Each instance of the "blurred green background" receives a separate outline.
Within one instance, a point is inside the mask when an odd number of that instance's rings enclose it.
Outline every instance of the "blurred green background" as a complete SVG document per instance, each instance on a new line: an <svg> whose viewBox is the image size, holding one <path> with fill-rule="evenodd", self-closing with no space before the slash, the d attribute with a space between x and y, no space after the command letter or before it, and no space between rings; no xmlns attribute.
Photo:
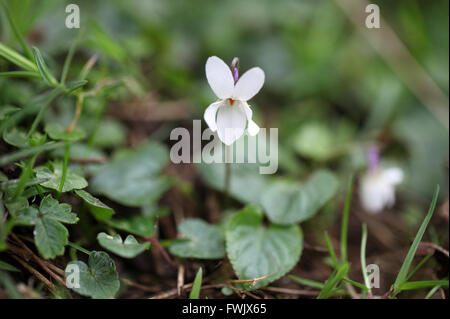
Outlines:
<svg viewBox="0 0 450 319"><path fill-rule="evenodd" d="M278 127L280 143L280 174L301 178L317 167L328 167L344 176L351 171L365 170L367 148L374 143L380 145L384 161L395 163L405 170L406 180L401 187L401 199L427 205L436 184L442 184L444 197L448 192L448 163L449 141L448 130L412 92L351 22L334 0L301 1L297 0L234 0L222 1L200 0L193 1L133 0L64 1L54 0L9 0L10 5L19 27L29 42L40 48L52 70L60 72L66 53L80 30L65 28L66 4L77 3L81 10L81 35L71 72L76 75L90 57L96 55L98 59L88 78L92 87L103 78L127 78L132 89L118 88L101 97L88 100L80 124L88 127L98 108L127 108L128 101L151 96L156 102L156 108L166 108L168 103L182 101L174 117L154 117L162 131L154 131L154 137L167 141L171 126L190 125L192 119L202 119L204 109L215 99L205 79L204 67L207 57L215 54L229 63L235 55L240 58L241 72L258 65L266 71L266 82L261 93L251 101L257 123L262 127ZM449 23L448 0L372 1L380 6L382 16L405 45L414 58L447 98L449 91ZM40 90L27 81L0 79L0 96L3 104L21 105ZM111 116L105 116L97 136L99 146L114 147L125 143L127 126ZM71 122L75 102L67 99L59 101L59 110L45 119ZM19 48L4 16L0 15L0 40L12 47ZM0 59L0 72L8 69L7 63ZM348 1L350 6L361 1ZM448 115L448 106L441 111Z"/></svg>

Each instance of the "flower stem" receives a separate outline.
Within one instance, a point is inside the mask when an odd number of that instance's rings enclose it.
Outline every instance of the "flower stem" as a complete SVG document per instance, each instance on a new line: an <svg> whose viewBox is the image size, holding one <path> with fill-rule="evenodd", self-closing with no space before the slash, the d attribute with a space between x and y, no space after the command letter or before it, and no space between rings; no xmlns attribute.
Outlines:
<svg viewBox="0 0 450 319"><path fill-rule="evenodd" d="M79 118L81 114L83 107L84 98L83 94L79 94L77 97L77 100L75 114L73 121L70 124L66 129L65 131L68 132L72 132L75 128L77 124Z"/></svg>
<svg viewBox="0 0 450 319"><path fill-rule="evenodd" d="M224 187L225 200L228 201L229 193L230 193L231 177L231 166L232 158L230 157L232 154L232 146L225 146L225 189Z"/></svg>

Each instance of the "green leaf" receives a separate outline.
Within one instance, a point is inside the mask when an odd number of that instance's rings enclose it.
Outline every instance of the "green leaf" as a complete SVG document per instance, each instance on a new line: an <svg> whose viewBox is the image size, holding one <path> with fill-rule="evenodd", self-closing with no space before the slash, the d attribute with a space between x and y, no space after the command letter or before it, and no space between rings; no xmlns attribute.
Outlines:
<svg viewBox="0 0 450 319"><path fill-rule="evenodd" d="M269 219L274 223L286 225L300 222L310 218L317 213L318 209L333 197L338 188L338 179L330 172L321 170L315 173L307 182L303 184L280 181L275 182L267 188L262 197L262 204L266 212Z"/></svg>
<svg viewBox="0 0 450 319"><path fill-rule="evenodd" d="M104 221L108 220L115 214L114 210L103 203L98 199L93 196L89 193L83 190L75 190L74 192L88 204L90 211L96 219L100 221Z"/></svg>
<svg viewBox="0 0 450 319"><path fill-rule="evenodd" d="M259 167L255 164L230 164L231 173L229 194L235 199L246 204L260 204L262 196L268 184L268 179L266 176L259 173ZM197 167L202 178L208 186L219 191L224 191L225 187L225 164L221 164L211 163L213 164L200 163Z"/></svg>
<svg viewBox="0 0 450 319"><path fill-rule="evenodd" d="M76 214L71 212L71 206L65 203L61 204L55 199L51 195L47 195L41 202L39 209L42 217L51 218L55 220L60 222L72 224L77 223L79 219Z"/></svg>
<svg viewBox="0 0 450 319"><path fill-rule="evenodd" d="M397 290L399 289L400 285L405 284L411 264L416 253L417 249L434 212L434 211L438 197L439 191L439 184L436 188L429 210L420 227L410 248L407 254L394 284L394 289Z"/></svg>
<svg viewBox="0 0 450 319"><path fill-rule="evenodd" d="M116 294L120 287L120 283L114 262L105 252L101 252L93 251L89 256L88 265L81 261L73 261L67 264L65 271L66 277L74 275L73 267L78 267L79 275L79 287L70 288L81 295L99 299L111 298Z"/></svg>
<svg viewBox="0 0 450 319"><path fill-rule="evenodd" d="M55 78L51 73L48 68L38 48L34 47L32 49L33 55L35 59L38 70L45 82L50 86L56 86L59 84L58 83Z"/></svg>
<svg viewBox="0 0 450 319"><path fill-rule="evenodd" d="M441 287L448 288L449 284L449 279L444 279L446 280L429 280L421 281L407 282L400 285L399 286L399 290L410 290L427 288L437 286Z"/></svg>
<svg viewBox="0 0 450 319"><path fill-rule="evenodd" d="M200 267L198 271L194 280L193 284L189 297L189 299L199 299L202 282L202 268Z"/></svg>
<svg viewBox="0 0 450 319"><path fill-rule="evenodd" d="M0 72L0 78L3 77L18 77L35 78L41 78L41 76L40 74L36 72L26 71L11 71L9 72Z"/></svg>
<svg viewBox="0 0 450 319"><path fill-rule="evenodd" d="M53 165L53 172L48 168L44 166L38 167L34 169L37 178L42 178L48 180L39 185L58 191L59 189L60 183L62 175L62 163L57 163ZM86 180L69 169L68 168L62 192L66 192L71 191L74 189L82 189L88 186L88 184Z"/></svg>
<svg viewBox="0 0 450 319"><path fill-rule="evenodd" d="M323 283L307 279L292 275L289 275L288 277L293 280L303 285L319 289L323 289L324 285Z"/></svg>
<svg viewBox="0 0 450 319"><path fill-rule="evenodd" d="M27 136L27 134L25 131L17 129L18 128L13 128L11 131L3 133L3 139L9 144L14 146L18 148L26 148L32 146L37 146L42 144L46 141L46 136L37 132L33 133L31 136Z"/></svg>
<svg viewBox="0 0 450 319"><path fill-rule="evenodd" d="M30 59L34 58L24 39L22 33L21 33L11 12L9 5L5 1L1 0L0 5L2 6L4 11L12 30L14 33L23 50Z"/></svg>
<svg viewBox="0 0 450 319"><path fill-rule="evenodd" d="M187 257L202 259L222 259L225 255L225 245L223 235L216 226L207 223L199 219L184 219L178 226L178 232L188 238L186 240L174 241L169 249L171 253L177 256L186 258Z"/></svg>
<svg viewBox="0 0 450 319"><path fill-rule="evenodd" d="M302 233L300 229L297 225L286 226L271 224L267 227L262 225L263 216L260 210L254 206L247 206L231 218L226 231L226 248L228 256L235 271L239 278L243 280L248 280L267 277L244 286L248 289L256 289L265 286L281 277L293 268L299 260L301 253L303 244Z"/></svg>
<svg viewBox="0 0 450 319"><path fill-rule="evenodd" d="M154 233L155 229L155 225L152 217L137 215L129 218L119 219L112 219L105 222L112 227L132 234L144 237L151 237Z"/></svg>
<svg viewBox="0 0 450 319"><path fill-rule="evenodd" d="M75 128L72 132L66 132L65 129L60 124L56 123L48 123L45 127L45 131L50 137L51 138L55 140L76 141L80 140L86 137L86 132L79 128Z"/></svg>
<svg viewBox="0 0 450 319"><path fill-rule="evenodd" d="M97 239L99 243L103 248L107 249L115 254L120 256L124 258L133 258L135 257L150 247L150 243L140 243L136 240L134 236L128 235L124 241L122 240L121 236L117 234L113 236L111 236L103 232L97 235Z"/></svg>
<svg viewBox="0 0 450 319"><path fill-rule="evenodd" d="M53 258L63 254L65 245L68 243L68 230L61 223L75 224L79 220L76 214L71 212L71 207L67 204L61 204L55 199L50 196L52 195L47 195L41 202L39 210L33 206L29 207L25 207L18 212L15 223L19 225L26 225L30 226L35 225L34 234L35 243L40 253L47 259Z"/></svg>
<svg viewBox="0 0 450 319"><path fill-rule="evenodd" d="M34 234L35 243L39 251L45 259L51 259L57 256L63 255L65 246L68 242L68 230L59 222L51 218L38 218L35 225Z"/></svg>
<svg viewBox="0 0 450 319"><path fill-rule="evenodd" d="M34 63L20 54L19 53L0 42L0 57L1 57L22 68L28 71L34 72L38 72L38 69Z"/></svg>
<svg viewBox="0 0 450 319"><path fill-rule="evenodd" d="M150 205L154 203L171 185L171 180L159 174L168 161L168 151L164 145L154 142L150 142L134 150L124 150L116 153L112 160L97 171L93 177L90 185L93 192L97 194L101 194L126 206L139 207Z"/></svg>
<svg viewBox="0 0 450 319"><path fill-rule="evenodd" d="M0 260L0 270L15 272L19 272L21 271L14 266L10 264Z"/></svg>
<svg viewBox="0 0 450 319"><path fill-rule="evenodd" d="M310 123L302 126L295 137L294 147L296 151L305 156L313 159L322 161L328 159L331 155L334 147L333 138L333 133L326 124L316 123Z"/></svg>
<svg viewBox="0 0 450 319"><path fill-rule="evenodd" d="M30 226L35 225L38 219L39 215L39 213L38 209L32 206L33 207L27 207L19 211L16 218L14 222L17 225L21 225Z"/></svg>
<svg viewBox="0 0 450 319"><path fill-rule="evenodd" d="M92 140L93 145L103 148L113 147L117 148L120 144L121 145L125 144L127 131L125 126L119 121L111 119L102 119L99 125L95 135Z"/></svg>
<svg viewBox="0 0 450 319"><path fill-rule="evenodd" d="M343 263L333 273L326 282L317 299L327 299L335 293L335 288L347 275L349 268L349 264L347 263Z"/></svg>

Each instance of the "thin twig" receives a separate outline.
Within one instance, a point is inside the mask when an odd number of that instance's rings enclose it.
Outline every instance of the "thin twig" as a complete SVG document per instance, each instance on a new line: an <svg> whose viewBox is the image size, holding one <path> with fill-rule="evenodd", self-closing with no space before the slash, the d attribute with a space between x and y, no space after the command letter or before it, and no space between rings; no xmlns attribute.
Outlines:
<svg viewBox="0 0 450 319"><path fill-rule="evenodd" d="M49 268L42 259L35 255L33 251L25 245L19 237L13 233L11 233L11 235L18 244L23 247L38 264L53 278L57 281L64 286L66 286L66 284L64 280L52 271Z"/></svg>
<svg viewBox="0 0 450 319"><path fill-rule="evenodd" d="M262 290L279 293L289 294L293 295L312 296L318 296L320 292L318 291L305 290L293 289L277 287L265 287L260 289L262 289Z"/></svg>
<svg viewBox="0 0 450 319"><path fill-rule="evenodd" d="M13 258L17 261L26 269L31 273L38 279L42 282L43 282L46 287L50 290L53 291L55 288L54 284L51 282L46 278L38 271L24 261L18 257L14 255L12 255L12 259Z"/></svg>
<svg viewBox="0 0 450 319"><path fill-rule="evenodd" d="M178 268L177 285L178 295L180 296L183 290L184 280L184 276L185 270L184 265L180 264Z"/></svg>
<svg viewBox="0 0 450 319"><path fill-rule="evenodd" d="M177 295L178 290L179 289L175 288L170 290L153 296L148 299L163 299L171 297ZM201 290L206 289L222 288L228 285L224 284L211 284L209 285L204 285L200 288L203 289ZM192 289L193 283L191 283L183 285L182 289L185 290L189 291Z"/></svg>
<svg viewBox="0 0 450 319"><path fill-rule="evenodd" d="M154 237L143 237L142 239L145 241L149 242L157 248L161 253L163 257L171 266L176 267L176 266L175 262L171 259L166 250L160 244L158 239Z"/></svg>

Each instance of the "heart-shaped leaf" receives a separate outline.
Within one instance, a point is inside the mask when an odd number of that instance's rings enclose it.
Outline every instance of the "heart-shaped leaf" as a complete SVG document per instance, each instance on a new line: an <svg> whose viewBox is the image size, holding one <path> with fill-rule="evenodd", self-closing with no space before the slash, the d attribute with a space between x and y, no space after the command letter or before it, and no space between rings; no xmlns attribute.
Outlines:
<svg viewBox="0 0 450 319"><path fill-rule="evenodd" d="M247 206L231 218L226 231L226 247L228 257L239 279L250 281L242 286L247 289L256 289L265 286L278 279L289 271L295 266L299 259L301 254L303 243L301 229L296 225L286 226L271 224L266 227L262 225L263 215L257 207L253 206Z"/></svg>
<svg viewBox="0 0 450 319"><path fill-rule="evenodd" d="M124 150L116 153L112 160L99 169L95 174L91 182L91 188L94 193L104 195L126 206L140 207L153 204L171 185L171 180L164 176L160 175L160 171L168 163L168 151L165 146L155 142L150 142L134 150Z"/></svg>
<svg viewBox="0 0 450 319"><path fill-rule="evenodd" d="M60 183L62 175L62 163L55 163L53 166L53 171L43 165L34 169L37 178L41 178L47 181L40 183L40 185L54 190L59 190ZM81 189L86 188L88 184L86 180L81 176L80 176L69 169L67 169L66 176L63 187L62 192L66 192L71 191L74 189Z"/></svg>
<svg viewBox="0 0 450 319"><path fill-rule="evenodd" d="M209 224L199 219L184 219L178 226L178 232L187 237L187 239L176 241L170 246L170 252L175 255L181 257L189 257L203 259L222 259L225 255L225 247L224 238L218 227Z"/></svg>
<svg viewBox="0 0 450 319"><path fill-rule="evenodd" d="M287 225L303 221L310 218L317 213L318 209L334 196L338 189L339 184L337 178L331 173L327 171L317 171L305 184L291 183L284 181L277 181L267 188L262 197L262 204L266 212L269 219L274 223Z"/></svg>
<svg viewBox="0 0 450 319"><path fill-rule="evenodd" d="M137 215L129 218L119 219L112 219L105 222L112 227L136 235L146 237L151 237L154 233L155 229L155 225L152 217L146 216Z"/></svg>
<svg viewBox="0 0 450 319"><path fill-rule="evenodd" d="M114 210L103 203L98 199L93 196L89 193L83 190L75 190L74 192L85 201L88 205L90 210L93 215L97 220L102 221L108 220L115 214Z"/></svg>
<svg viewBox="0 0 450 319"><path fill-rule="evenodd" d="M120 283L114 262L105 252L99 252L93 251L89 256L88 265L81 261L73 261L67 264L65 271L65 275L68 280L73 279L73 281L69 281L73 284L71 289L81 295L99 299L103 299L113 297L117 292L120 287Z"/></svg>
<svg viewBox="0 0 450 319"><path fill-rule="evenodd" d="M113 236L111 236L103 232L97 235L97 239L100 245L106 249L107 249L115 254L125 258L133 258L135 257L150 247L150 243L140 243L136 240L134 236L128 235L124 241L122 240L121 236L117 234Z"/></svg>

